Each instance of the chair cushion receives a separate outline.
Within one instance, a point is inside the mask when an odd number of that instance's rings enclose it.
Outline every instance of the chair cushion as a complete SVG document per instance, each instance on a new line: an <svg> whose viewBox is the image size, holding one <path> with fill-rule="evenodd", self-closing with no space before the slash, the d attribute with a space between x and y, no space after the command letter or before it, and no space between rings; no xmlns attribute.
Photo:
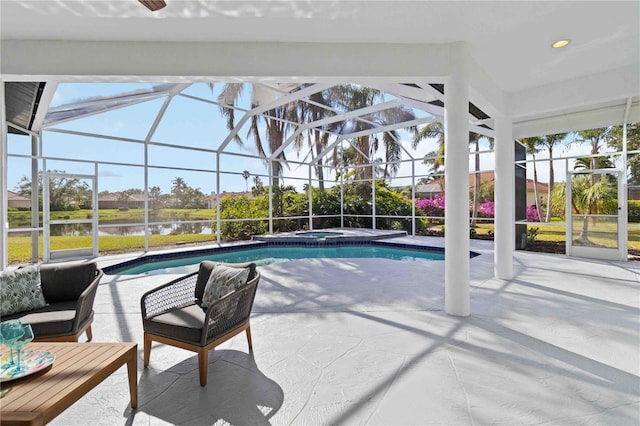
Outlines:
<svg viewBox="0 0 640 426"><path fill-rule="evenodd" d="M59 303L51 304L34 311L26 313L22 315L14 315L10 318L5 319L19 319L24 324L30 324L36 339L48 336L54 336L67 334L72 332L73 323L76 312L75 310L76 306L76 302L61 302Z"/></svg>
<svg viewBox="0 0 640 426"><path fill-rule="evenodd" d="M97 265L93 263L52 264L41 265L40 269L42 288L45 300L49 303L77 300L84 290L92 283L96 276Z"/></svg>
<svg viewBox="0 0 640 426"><path fill-rule="evenodd" d="M207 282L202 299L201 306L206 309L212 304L227 294L237 289L246 283L249 275L249 268L230 267L222 264L217 264L213 270Z"/></svg>
<svg viewBox="0 0 640 426"><path fill-rule="evenodd" d="M4 271L0 272L0 316L4 317L16 313L34 310L46 306L46 302L41 285L39 268L35 265L31 265L14 271Z"/></svg>
<svg viewBox="0 0 640 426"><path fill-rule="evenodd" d="M143 327L144 331L181 341L198 344L201 340L202 330L206 315L202 308L196 304L184 307L173 309L165 313L149 318L143 319Z"/></svg>
<svg viewBox="0 0 640 426"><path fill-rule="evenodd" d="M200 263L195 290L195 298L199 301L203 299L204 290L209 279L212 271L216 265L220 265L231 266L239 268L249 268L249 275L246 281L253 279L256 274L256 265L252 262L230 264L210 261L204 261Z"/></svg>

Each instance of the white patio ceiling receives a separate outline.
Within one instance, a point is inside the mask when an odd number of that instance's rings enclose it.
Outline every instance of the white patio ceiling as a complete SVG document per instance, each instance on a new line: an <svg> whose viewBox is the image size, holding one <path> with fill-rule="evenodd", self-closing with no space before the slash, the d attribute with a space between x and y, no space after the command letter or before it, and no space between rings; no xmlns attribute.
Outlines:
<svg viewBox="0 0 640 426"><path fill-rule="evenodd" d="M153 14L135 0L107 1L28 1L10 0L0 3L2 47L2 77L4 81L151 81L162 82L225 81L273 83L300 82L331 84L353 82L375 87L402 99L402 104L422 108L440 95L428 84L441 83L448 70L450 48L461 45L470 56L471 81L470 100L491 117L498 110L506 111L513 117L515 137L621 123L626 115L630 121L640 121L640 4L635 1L480 2L386 1L167 1L167 7ZM570 38L571 45L555 51L549 45L558 38ZM418 87L401 85L414 82Z"/></svg>

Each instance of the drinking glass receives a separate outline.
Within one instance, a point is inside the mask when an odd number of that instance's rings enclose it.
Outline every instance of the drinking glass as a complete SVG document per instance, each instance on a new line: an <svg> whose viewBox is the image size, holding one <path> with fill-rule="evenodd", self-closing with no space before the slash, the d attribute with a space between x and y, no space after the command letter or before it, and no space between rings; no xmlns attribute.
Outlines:
<svg viewBox="0 0 640 426"><path fill-rule="evenodd" d="M22 348L28 343L33 340L34 337L32 329L30 324L23 324L22 327L23 334L14 342L14 346L16 347L17 351L17 364L15 368L15 372L22 372L27 370L27 367L21 366L21 356Z"/></svg>
<svg viewBox="0 0 640 426"><path fill-rule="evenodd" d="M13 357L13 350L15 346L15 342L24 334L22 323L18 320L9 320L0 323L0 334L5 345L7 345L10 349L10 361L1 366L2 368L6 368L14 366L15 364Z"/></svg>

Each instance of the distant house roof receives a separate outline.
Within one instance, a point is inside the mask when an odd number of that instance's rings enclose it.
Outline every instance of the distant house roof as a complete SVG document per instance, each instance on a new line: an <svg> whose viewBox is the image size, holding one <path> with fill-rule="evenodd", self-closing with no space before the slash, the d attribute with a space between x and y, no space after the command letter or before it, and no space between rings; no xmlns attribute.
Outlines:
<svg viewBox="0 0 640 426"><path fill-rule="evenodd" d="M444 178L441 176L426 184L420 184L416 186L416 192L423 193L430 193L443 192L442 189ZM493 183L495 180L495 175L493 171L488 171L479 173L481 182L489 182ZM469 173L469 187L472 191L475 186L475 173ZM542 182L537 182L537 187L539 191L547 191L548 187L548 183ZM532 179L527 179L527 190L533 190L534 185Z"/></svg>
<svg viewBox="0 0 640 426"><path fill-rule="evenodd" d="M20 195L16 193L11 191L7 191L8 195L8 200L14 201L30 201L30 198L25 197Z"/></svg>
<svg viewBox="0 0 640 426"><path fill-rule="evenodd" d="M541 182L537 182L537 185L538 191L547 191L549 186L548 183ZM527 179L527 190L533 190L534 186L534 183L532 179Z"/></svg>
<svg viewBox="0 0 640 426"><path fill-rule="evenodd" d="M122 201L120 192L113 193L101 194L97 197L99 201ZM144 194L130 194L126 201L144 201Z"/></svg>
<svg viewBox="0 0 640 426"><path fill-rule="evenodd" d="M441 193L443 192L442 187L439 183L430 183L426 184L420 184L416 186L416 190L415 191L419 193Z"/></svg>

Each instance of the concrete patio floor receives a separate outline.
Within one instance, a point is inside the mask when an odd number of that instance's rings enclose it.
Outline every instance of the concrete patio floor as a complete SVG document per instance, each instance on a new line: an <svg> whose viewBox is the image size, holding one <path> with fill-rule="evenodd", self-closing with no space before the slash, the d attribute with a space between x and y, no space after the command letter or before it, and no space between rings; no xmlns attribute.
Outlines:
<svg viewBox="0 0 640 426"><path fill-rule="evenodd" d="M243 333L209 354L208 386L199 387L196 354L155 343L149 369L142 368L142 329L139 300L142 293L176 276L104 276L95 304L94 341L137 341L139 354L139 409L130 410L126 368L120 369L52 422L57 425L157 425L166 424L199 425L299 424L312 425L357 424L396 425L575 424L640 425L640 262L604 262L527 252L514 253L514 280L504 281L493 278L493 243L473 240L470 248L482 254L471 259L472 315L465 319L444 314L444 262L402 262L380 259L308 259L264 266L252 316L253 355L249 354ZM430 245L442 245L441 239L406 237ZM102 265L115 259L100 259Z"/></svg>

